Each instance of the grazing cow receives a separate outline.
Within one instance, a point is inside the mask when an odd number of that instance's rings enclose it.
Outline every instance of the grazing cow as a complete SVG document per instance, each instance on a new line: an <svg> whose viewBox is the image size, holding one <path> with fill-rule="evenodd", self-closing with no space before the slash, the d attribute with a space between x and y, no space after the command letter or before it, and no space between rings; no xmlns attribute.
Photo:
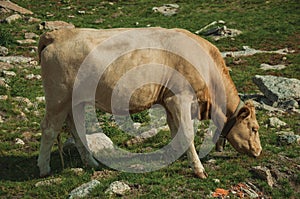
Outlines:
<svg viewBox="0 0 300 199"><path fill-rule="evenodd" d="M179 29L147 28L135 29L123 29L98 30L90 29L66 29L45 33L40 38L38 49L42 70L42 76L46 102L46 111L44 119L41 124L42 134L38 164L41 176L50 175L50 154L53 143L60 131L65 120L70 128L83 162L95 167L99 164L88 151L82 141L82 132L77 132L71 107L80 107L82 111L85 104L94 102L96 108L109 113L121 113L125 112L135 113L145 110L156 104L160 104L165 108L167 115L167 122L174 138L177 132L183 133L183 138L191 136L186 149L189 161L196 175L200 178L206 178L207 176L196 152L193 140L193 126L192 119L196 118L200 120L212 118L217 125L222 137L227 139L237 151L256 157L260 155L262 149L260 143L258 130L259 126L256 119L254 107L250 100L244 103L240 100L236 89L218 49L207 41L185 30ZM82 93L74 96L74 89L99 75L93 98L88 95L89 86L84 88ZM121 100L125 98L129 99L128 111L117 103L113 103L112 95ZM217 100L226 100L223 109ZM126 74L131 74L130 78L121 80ZM224 93L218 93L220 88L224 89ZM118 58L111 59L110 54ZM89 65L83 70L83 64ZM141 85L137 89L134 85Z"/></svg>

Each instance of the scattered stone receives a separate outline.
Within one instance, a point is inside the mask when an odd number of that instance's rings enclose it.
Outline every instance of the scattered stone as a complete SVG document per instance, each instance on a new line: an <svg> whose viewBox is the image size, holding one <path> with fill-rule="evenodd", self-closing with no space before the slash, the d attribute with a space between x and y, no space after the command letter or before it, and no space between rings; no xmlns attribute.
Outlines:
<svg viewBox="0 0 300 199"><path fill-rule="evenodd" d="M39 27L40 30L44 29L52 31L50 30L66 29L64 28L68 29L71 29L76 27L73 24L62 21L48 21L46 22L42 22Z"/></svg>
<svg viewBox="0 0 300 199"><path fill-rule="evenodd" d="M281 131L277 133L278 135L277 141L280 146L288 145L296 143L300 144L300 137L299 135L295 135L294 132L288 131Z"/></svg>
<svg viewBox="0 0 300 199"><path fill-rule="evenodd" d="M213 182L218 184L219 182L220 184L220 180L218 179L213 179Z"/></svg>
<svg viewBox="0 0 300 199"><path fill-rule="evenodd" d="M109 177L115 174L116 174L116 172L111 170L102 170L100 171L94 171L93 175L92 175L91 179L101 179Z"/></svg>
<svg viewBox="0 0 300 199"><path fill-rule="evenodd" d="M6 56L4 57L0 56L0 62L3 62L17 64L22 64L31 62L34 59L30 57L18 56Z"/></svg>
<svg viewBox="0 0 300 199"><path fill-rule="evenodd" d="M84 171L83 168L71 168L71 171L75 173L75 174L79 176L80 175L82 175Z"/></svg>
<svg viewBox="0 0 300 199"><path fill-rule="evenodd" d="M270 127L280 128L281 127L287 126L287 124L279 119L275 117L271 117L270 119L269 117L269 123Z"/></svg>
<svg viewBox="0 0 300 199"><path fill-rule="evenodd" d="M83 11L79 10L78 11L77 10L78 14L86 14L86 12L82 10Z"/></svg>
<svg viewBox="0 0 300 199"><path fill-rule="evenodd" d="M286 68L286 66L284 65L271 65L263 63L263 64L260 65L260 69L265 70L281 70Z"/></svg>
<svg viewBox="0 0 300 199"><path fill-rule="evenodd" d="M100 182L97 180L92 180L92 181L85 183L78 187L72 190L69 195L69 199L78 198L87 198L87 197L92 191L94 189L99 185L100 185Z"/></svg>
<svg viewBox="0 0 300 199"><path fill-rule="evenodd" d="M260 178L267 181L268 185L271 187L273 187L274 183L273 178L269 169L265 167L257 166L251 168L252 172Z"/></svg>
<svg viewBox="0 0 300 199"><path fill-rule="evenodd" d="M30 75L26 75L25 78L25 79L30 80L37 79L35 80L40 80L42 78L41 75L28 74Z"/></svg>
<svg viewBox="0 0 300 199"><path fill-rule="evenodd" d="M35 187L46 186L51 186L55 184L60 184L62 183L62 179L60 178L55 178L51 179L40 181L35 184Z"/></svg>
<svg viewBox="0 0 300 199"><path fill-rule="evenodd" d="M27 141L29 141L32 137L34 135L30 132L28 131L26 131L22 133L22 137Z"/></svg>
<svg viewBox="0 0 300 199"><path fill-rule="evenodd" d="M39 38L39 35L36 34L32 32L28 32L30 33L25 33L24 37L26 38L24 39L34 39Z"/></svg>
<svg viewBox="0 0 300 199"><path fill-rule="evenodd" d="M251 56L255 54L263 53L274 54L280 54L285 55L289 53L293 53L295 52L294 50L290 50L286 48L285 49L281 49L274 51L270 51L258 50L251 48L248 46L243 46L244 51L237 51L221 52L223 58L224 57L236 57L247 56Z"/></svg>
<svg viewBox="0 0 300 199"><path fill-rule="evenodd" d="M4 87L5 88L9 88L11 87L7 84L5 79L1 77L0 78L0 86Z"/></svg>
<svg viewBox="0 0 300 199"><path fill-rule="evenodd" d="M88 146L93 155L96 155L93 157L97 157L97 153L98 155L100 154L101 156L101 151L109 149L113 149L114 147L114 145L110 138L108 137L103 133L99 132L99 133L86 134L86 138L87 140Z"/></svg>
<svg viewBox="0 0 300 199"><path fill-rule="evenodd" d="M24 40L16 40L17 43L21 45L26 44L31 44L36 43L36 41L32 39L26 39Z"/></svg>
<svg viewBox="0 0 300 199"><path fill-rule="evenodd" d="M18 14L13 14L15 15L12 15L6 18L5 21L6 22L9 24L10 24L15 21L19 19L22 19L22 16Z"/></svg>
<svg viewBox="0 0 300 199"><path fill-rule="evenodd" d="M0 95L0 100L7 100L8 98L8 96L6 95Z"/></svg>
<svg viewBox="0 0 300 199"><path fill-rule="evenodd" d="M27 98L18 96L14 98L14 100L21 103L25 103L27 107L33 107L33 103Z"/></svg>
<svg viewBox="0 0 300 199"><path fill-rule="evenodd" d="M294 99L295 100L300 100L300 80L291 78L280 77L268 75L266 76L255 75L253 79L253 81L259 88L269 100L273 103L278 102L276 103L280 103Z"/></svg>
<svg viewBox="0 0 300 199"><path fill-rule="evenodd" d="M142 143L147 139L154 136L159 132L158 129L154 128L153 128L149 130L144 132L139 135L138 135L135 137L127 141L126 144L127 146L131 146L135 144Z"/></svg>
<svg viewBox="0 0 300 199"><path fill-rule="evenodd" d="M41 19L36 18L32 17L29 17L28 20L29 23L37 23L41 22Z"/></svg>
<svg viewBox="0 0 300 199"><path fill-rule="evenodd" d="M0 56L6 56L8 53L8 49L6 47L0 46Z"/></svg>
<svg viewBox="0 0 300 199"><path fill-rule="evenodd" d="M216 163L216 160L214 159L209 159L207 162L207 163L214 164Z"/></svg>
<svg viewBox="0 0 300 199"><path fill-rule="evenodd" d="M25 143L22 139L18 138L15 139L15 144L18 145L25 145Z"/></svg>
<svg viewBox="0 0 300 199"><path fill-rule="evenodd" d="M151 9L155 12L158 12L164 15L165 16L170 16L174 15L178 13L179 5L175 4L164 4L163 6L159 7L154 7Z"/></svg>
<svg viewBox="0 0 300 199"><path fill-rule="evenodd" d="M105 192L106 193L111 194L115 194L121 196L125 195L125 194L131 190L131 188L125 183L120 181L116 181L112 183L111 183L109 187Z"/></svg>
<svg viewBox="0 0 300 199"><path fill-rule="evenodd" d="M134 129L138 130L141 126L143 124L139 123L135 122L137 123L133 123L133 125Z"/></svg>
<svg viewBox="0 0 300 199"><path fill-rule="evenodd" d="M19 5L16 4L11 2L12 1L6 0L5 1L3 0L1 1L0 2L0 7L5 8L11 10L12 10L21 14L28 14L30 15L34 13L32 12L31 11L19 6Z"/></svg>
<svg viewBox="0 0 300 199"><path fill-rule="evenodd" d="M2 70L3 75L7 77L15 77L16 75L17 74L13 71L8 71L4 70L3 72Z"/></svg>
<svg viewBox="0 0 300 199"><path fill-rule="evenodd" d="M44 103L45 101L45 97L43 96L41 97L36 97L37 102L40 103Z"/></svg>

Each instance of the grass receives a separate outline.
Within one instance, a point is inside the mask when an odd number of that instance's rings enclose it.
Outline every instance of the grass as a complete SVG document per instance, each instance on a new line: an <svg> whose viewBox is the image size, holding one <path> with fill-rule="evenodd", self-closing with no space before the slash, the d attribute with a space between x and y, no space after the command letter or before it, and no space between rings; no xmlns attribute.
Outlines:
<svg viewBox="0 0 300 199"><path fill-rule="evenodd" d="M257 74L264 75L274 75L300 79L299 65L300 61L300 31L299 16L300 4L295 0L284 1L276 0L272 1L256 0L240 1L236 0L222 1L217 0L199 1L191 1L175 0L167 3L177 3L180 7L178 14L170 17L164 16L158 13L153 13L152 7L163 5L165 1L152 1L148 0L134 1L114 1L110 2L94 0L83 1L65 0L60 1L52 0L18 0L18 4L34 12L33 16L43 21L62 20L73 23L77 27L102 28L158 26L169 28L184 28L194 32L210 22L217 20L225 20L227 27L240 30L244 33L233 40L229 38L216 42L207 37L211 41L222 51L235 50L240 50L246 45L256 49L269 50L275 50L286 47L295 50L295 53L286 55L263 54L246 57L242 57L240 64L235 64L235 59L226 57L226 63L232 70L231 75L240 93L254 93L259 90L252 82L252 77ZM228 189L238 183L250 181L259 187L268 197L277 198L300 198L299 149L300 145L278 146L276 132L280 130L266 127L269 117L265 111L258 111L257 115L260 125L261 140L264 151L262 157L255 159L237 154L229 144L223 154L212 152L206 157L202 161L209 175L209 179L201 180L194 177L185 156L176 161L168 167L150 173L136 174L112 171L103 177L97 179L102 183L92 193L91 197L100 198L115 198L104 193L111 182L118 180L126 181L133 189L123 198L205 198L218 187ZM40 74L40 69L31 66L23 65L12 69L18 76L8 78L10 89L0 86L0 95L8 95L8 100L0 100L0 113L4 122L0 124L0 198L66 198L71 190L85 182L89 181L94 174L94 169L85 168L83 174L77 175L70 168L83 167L76 149L72 149L65 152L65 170L62 169L56 143L53 149L51 162L53 175L46 179L57 178L62 178L62 183L50 186L35 187L35 183L41 181L36 164L39 149L40 131L39 125L44 113L44 104L36 102L36 97L44 96L40 80L26 80L25 75L30 74ZM40 34L45 31L37 29L39 23L29 23L24 19L9 24L1 23L0 44L9 48L9 55L18 55L31 56L37 60L37 55L31 53L31 45L19 47L15 41L24 37L24 30ZM258 166L274 167L282 173L283 177L278 180L274 188L270 188L265 181L257 178L250 172L251 166ZM128 148L133 151L156 150L169 141L170 137L167 132L160 132L158 135L148 140L143 144L134 145ZM123 142L131 138L114 127L111 123L109 117L99 113L103 122L105 132L121 147L125 147ZM300 115L283 114L277 116L288 124L288 128L300 135ZM261 63L278 64L288 64L287 68L280 71L262 71L258 68ZM14 100L16 96L26 97L35 105L26 109L26 103ZM137 121L148 121L147 113L132 116ZM15 138L22 138L25 142L25 146L15 145ZM195 138L198 147L201 142L201 136L198 132ZM63 141L69 136L64 128ZM215 165L207 161L212 158L216 160ZM109 168L104 167L99 171L105 173ZM1 13L1 19L11 15ZM220 183L214 182L215 178L220 179ZM85 10L85 15L77 12ZM29 132L30 136L26 136L25 132Z"/></svg>

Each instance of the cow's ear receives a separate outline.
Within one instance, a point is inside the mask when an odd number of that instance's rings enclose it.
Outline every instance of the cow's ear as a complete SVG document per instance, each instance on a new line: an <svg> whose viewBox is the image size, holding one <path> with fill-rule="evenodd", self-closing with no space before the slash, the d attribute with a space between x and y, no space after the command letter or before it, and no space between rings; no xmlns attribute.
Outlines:
<svg viewBox="0 0 300 199"><path fill-rule="evenodd" d="M237 118L240 119L244 119L248 117L249 117L251 112L249 107L245 106L241 108L238 113Z"/></svg>

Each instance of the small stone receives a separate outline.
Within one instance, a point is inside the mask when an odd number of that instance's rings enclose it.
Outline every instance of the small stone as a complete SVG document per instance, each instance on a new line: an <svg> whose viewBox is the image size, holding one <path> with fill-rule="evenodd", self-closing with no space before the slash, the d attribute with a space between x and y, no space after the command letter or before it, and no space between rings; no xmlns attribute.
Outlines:
<svg viewBox="0 0 300 199"><path fill-rule="evenodd" d="M71 171L75 173L75 174L79 176L80 175L82 175L84 171L83 168L71 168Z"/></svg>
<svg viewBox="0 0 300 199"><path fill-rule="evenodd" d="M106 193L111 194L115 194L121 196L125 195L126 193L127 192L131 190L131 188L125 183L120 181L116 181L112 183L111 183L109 187L105 192Z"/></svg>
<svg viewBox="0 0 300 199"><path fill-rule="evenodd" d="M40 103L44 103L45 101L45 97L43 96L41 97L36 97L37 102Z"/></svg>
<svg viewBox="0 0 300 199"><path fill-rule="evenodd" d="M20 145L25 145L25 143L22 139L18 138L15 139L15 144Z"/></svg>
<svg viewBox="0 0 300 199"><path fill-rule="evenodd" d="M6 47L0 46L0 56L6 56L8 53L8 49Z"/></svg>
<svg viewBox="0 0 300 199"><path fill-rule="evenodd" d="M92 180L92 181L85 183L78 187L72 190L69 195L69 199L78 198L87 198L88 196L92 191L94 189L99 185L100 185L100 182L97 180Z"/></svg>
<svg viewBox="0 0 300 199"><path fill-rule="evenodd" d="M25 78L26 79L30 80L34 79L39 80L42 78L41 75L40 75L28 74L30 75L26 75Z"/></svg>
<svg viewBox="0 0 300 199"><path fill-rule="evenodd" d="M17 43L22 45L25 44L31 44L36 43L36 41L32 39L26 39L24 40L16 40Z"/></svg>
<svg viewBox="0 0 300 199"><path fill-rule="evenodd" d="M5 79L1 77L0 78L0 86L7 88L9 88L11 87L7 84Z"/></svg>
<svg viewBox="0 0 300 199"><path fill-rule="evenodd" d="M34 33L30 32L29 33L25 33L24 37L26 38L24 39L34 39L39 37L40 36Z"/></svg>
<svg viewBox="0 0 300 199"><path fill-rule="evenodd" d="M0 56L0 61L3 62L10 63L19 64L28 63L34 59L30 57L18 56L3 56L5 57Z"/></svg>
<svg viewBox="0 0 300 199"><path fill-rule="evenodd" d="M6 76L11 77L15 77L16 75L17 74L13 71L4 71L6 70L2 71L2 73Z"/></svg>
<svg viewBox="0 0 300 199"><path fill-rule="evenodd" d="M46 186L51 186L55 184L60 184L62 183L62 179L60 178L55 178L51 179L40 181L35 184L35 187Z"/></svg>
<svg viewBox="0 0 300 199"><path fill-rule="evenodd" d="M75 28L75 26L73 24L62 21L49 21L45 22L42 22L40 25L40 29L52 30L65 29L65 28L70 29Z"/></svg>
<svg viewBox="0 0 300 199"><path fill-rule="evenodd" d="M270 127L280 128L281 127L287 126L287 124L279 119L275 117L271 117L270 119L269 117L269 123Z"/></svg>
<svg viewBox="0 0 300 199"><path fill-rule="evenodd" d="M133 125L134 129L138 130L141 126L143 124L139 123L133 123Z"/></svg>
<svg viewBox="0 0 300 199"><path fill-rule="evenodd" d="M281 70L286 68L286 66L284 65L271 65L263 63L263 64L260 65L260 69L265 70Z"/></svg>
<svg viewBox="0 0 300 199"><path fill-rule="evenodd" d="M41 22L41 19L36 18L32 17L31 16L28 20L29 23L36 23Z"/></svg>
<svg viewBox="0 0 300 199"><path fill-rule="evenodd" d="M18 14L13 14L15 15L12 15L6 18L5 21L10 24L15 21L22 18L22 16Z"/></svg>
<svg viewBox="0 0 300 199"><path fill-rule="evenodd" d="M216 163L216 160L214 159L209 159L207 162L207 163L214 164Z"/></svg>
<svg viewBox="0 0 300 199"><path fill-rule="evenodd" d="M83 11L80 10L76 12L80 13L78 14L85 14L87 12Z"/></svg>
<svg viewBox="0 0 300 199"><path fill-rule="evenodd" d="M7 100L8 98L8 96L6 95L0 95L0 100Z"/></svg>
<svg viewBox="0 0 300 199"><path fill-rule="evenodd" d="M31 11L24 8L10 1L0 1L0 7L7 9L12 10L21 14L28 14L30 15L34 13L32 12Z"/></svg>
<svg viewBox="0 0 300 199"><path fill-rule="evenodd" d="M218 179L213 179L213 182L216 183L220 183L220 180Z"/></svg>
<svg viewBox="0 0 300 199"><path fill-rule="evenodd" d="M273 187L274 183L273 178L269 169L268 168L259 166L254 166L256 167L252 167L252 171L260 178L267 181L268 185L271 187Z"/></svg>

